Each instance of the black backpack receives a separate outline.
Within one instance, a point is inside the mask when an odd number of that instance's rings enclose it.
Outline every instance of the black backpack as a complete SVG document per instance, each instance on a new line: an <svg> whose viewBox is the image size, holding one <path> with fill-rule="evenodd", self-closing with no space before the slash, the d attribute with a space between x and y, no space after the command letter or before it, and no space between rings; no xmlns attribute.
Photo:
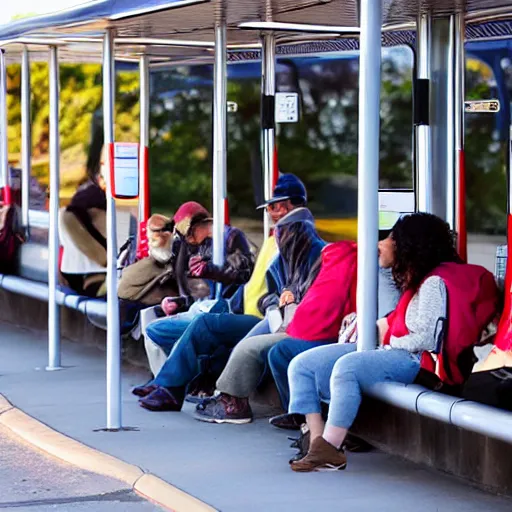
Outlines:
<svg viewBox="0 0 512 512"><path fill-rule="evenodd" d="M466 399L507 410L512 411L512 367L504 367L498 369L472 373L465 385L462 396Z"/></svg>

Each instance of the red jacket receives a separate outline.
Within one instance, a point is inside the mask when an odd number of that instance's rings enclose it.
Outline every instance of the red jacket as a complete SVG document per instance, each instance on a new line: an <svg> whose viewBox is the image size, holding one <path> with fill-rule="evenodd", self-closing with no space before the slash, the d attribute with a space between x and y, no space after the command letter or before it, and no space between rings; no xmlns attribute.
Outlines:
<svg viewBox="0 0 512 512"><path fill-rule="evenodd" d="M468 376L461 366L461 357L479 341L482 331L495 317L498 305L498 293L493 274L480 266L467 264L443 263L428 276L438 276L442 278L447 290L447 324L445 328L445 333L436 363L429 352L422 354L421 366L427 370L435 372L442 381L449 385L458 385L463 383ZM411 290L404 293L395 310L388 318L389 328L383 343L388 345L391 336L400 337L409 334L405 321L407 309L417 290Z"/></svg>
<svg viewBox="0 0 512 512"><path fill-rule="evenodd" d="M341 241L326 246L322 252L321 268L318 275L300 303L286 332L291 337L309 341L319 341L337 339L343 318L348 314L356 311L357 254L357 247L355 243L346 241Z"/></svg>

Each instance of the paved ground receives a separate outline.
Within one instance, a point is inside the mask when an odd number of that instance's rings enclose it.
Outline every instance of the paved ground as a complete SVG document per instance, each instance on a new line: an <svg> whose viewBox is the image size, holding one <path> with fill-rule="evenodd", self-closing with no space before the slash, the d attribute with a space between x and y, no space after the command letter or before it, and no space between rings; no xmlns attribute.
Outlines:
<svg viewBox="0 0 512 512"><path fill-rule="evenodd" d="M147 470L224 512L280 511L309 512L347 508L359 512L392 512L413 510L417 512L451 512L512 511L512 501L484 493L455 479L382 453L350 454L348 469L344 472L307 474L294 474L288 467L287 460L292 455L286 433L272 429L264 419L243 426L202 424L191 417L189 408L183 413L151 413L140 408L129 392L130 386L143 382L147 376L128 367L124 371L124 424L139 430L116 433L94 432L105 425L105 356L102 352L75 344L63 344L63 364L69 368L59 372L45 372L46 350L46 335L4 324L0 328L0 391L21 409L54 428L87 444ZM125 502L120 510L129 510L142 504ZM4 496L0 491L0 500L9 501Z"/></svg>
<svg viewBox="0 0 512 512"><path fill-rule="evenodd" d="M79 512L83 511L146 512L161 510L132 492L120 482L77 469L30 447L3 427L0 426L0 510L36 512L36 511Z"/></svg>

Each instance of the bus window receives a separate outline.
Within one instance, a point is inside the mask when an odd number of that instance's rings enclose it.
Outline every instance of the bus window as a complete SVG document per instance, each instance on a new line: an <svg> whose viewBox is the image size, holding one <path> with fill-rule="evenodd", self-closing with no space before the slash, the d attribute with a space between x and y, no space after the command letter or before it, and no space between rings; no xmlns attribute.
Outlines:
<svg viewBox="0 0 512 512"><path fill-rule="evenodd" d="M496 247L506 243L505 233L506 229L506 173L507 141L500 140L500 136L496 114L488 113L465 113L465 143L467 220L468 240L468 258L470 262L480 264L493 271L495 267ZM466 100L476 100L497 98L497 86L494 73L490 67L480 59L468 55L466 62ZM507 105L501 105L502 110L510 107Z"/></svg>

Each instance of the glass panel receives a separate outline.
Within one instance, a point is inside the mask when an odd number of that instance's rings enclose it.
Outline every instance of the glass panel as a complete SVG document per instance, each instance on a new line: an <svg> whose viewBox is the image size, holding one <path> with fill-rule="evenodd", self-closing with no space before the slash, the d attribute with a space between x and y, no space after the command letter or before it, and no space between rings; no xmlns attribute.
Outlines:
<svg viewBox="0 0 512 512"><path fill-rule="evenodd" d="M354 238L356 234L357 196L358 74L358 56L356 52L302 57L277 60L277 91L299 93L300 121L295 124L280 124L277 128L277 143L280 171L296 173L306 184L312 209L323 235L330 240L346 237ZM177 68L153 74L153 90L151 124L151 190L153 211L170 213L182 202L193 199L211 207L211 150L212 66L204 65ZM237 103L237 112L228 113L228 191L232 216L238 225L255 228L261 233L261 216L254 207L262 202L260 139L260 81L261 65L258 61L229 65L228 100ZM382 188L412 188L412 80L413 54L409 48L383 49L381 163L380 176Z"/></svg>
<svg viewBox="0 0 512 512"><path fill-rule="evenodd" d="M495 268L497 246L506 243L506 201L507 185L506 174L507 140L503 140L506 133L500 134L499 125L499 114L471 112L465 114L465 143L467 199L468 258L470 262L480 264L494 272ZM470 53L466 61L466 100L477 100L498 98L498 85L505 87L505 83L497 84L495 76L490 66ZM501 105L502 111L510 107L507 105Z"/></svg>

